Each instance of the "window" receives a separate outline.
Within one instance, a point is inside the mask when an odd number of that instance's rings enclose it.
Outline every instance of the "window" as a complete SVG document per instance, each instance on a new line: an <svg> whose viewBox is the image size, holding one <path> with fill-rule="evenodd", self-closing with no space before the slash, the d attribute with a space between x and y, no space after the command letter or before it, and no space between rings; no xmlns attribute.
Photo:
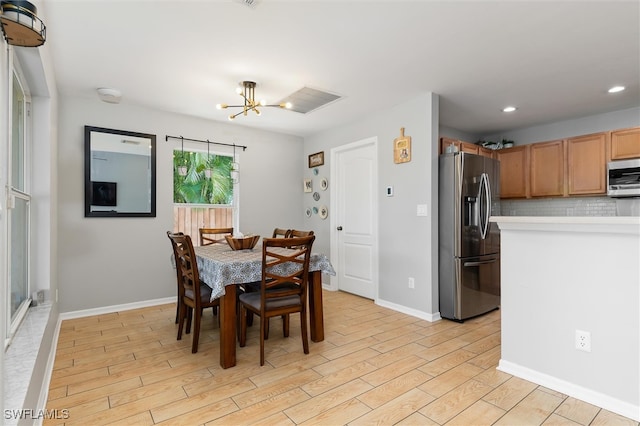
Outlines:
<svg viewBox="0 0 640 426"><path fill-rule="evenodd" d="M229 205L233 204L233 198L234 186L230 174L233 158L225 155L209 154L203 152L174 150L174 203Z"/></svg>
<svg viewBox="0 0 640 426"><path fill-rule="evenodd" d="M185 150L174 150L173 159L173 190L174 212L174 232L183 232L192 236L193 245L198 245L198 228L206 227L210 228L238 226L238 184L232 180L231 175L233 157L225 154L209 153L205 151Z"/></svg>
<svg viewBox="0 0 640 426"><path fill-rule="evenodd" d="M10 117L11 122L9 138L10 142L8 168L9 172L8 181L8 258L8 298L8 316L5 345L7 345L24 317L30 304L30 276L29 272L30 258L30 211L31 197L29 191L30 157L28 132L29 124L29 111L30 103L24 80L20 77L19 66L14 58L14 69L11 84Z"/></svg>

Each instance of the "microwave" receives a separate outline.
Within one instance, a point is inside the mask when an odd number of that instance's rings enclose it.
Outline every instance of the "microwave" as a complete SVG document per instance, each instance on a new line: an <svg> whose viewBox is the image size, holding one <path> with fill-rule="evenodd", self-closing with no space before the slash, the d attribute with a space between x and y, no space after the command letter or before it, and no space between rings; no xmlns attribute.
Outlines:
<svg viewBox="0 0 640 426"><path fill-rule="evenodd" d="M631 159L627 160L610 161L607 166L607 195L611 197L640 197L640 159Z"/></svg>

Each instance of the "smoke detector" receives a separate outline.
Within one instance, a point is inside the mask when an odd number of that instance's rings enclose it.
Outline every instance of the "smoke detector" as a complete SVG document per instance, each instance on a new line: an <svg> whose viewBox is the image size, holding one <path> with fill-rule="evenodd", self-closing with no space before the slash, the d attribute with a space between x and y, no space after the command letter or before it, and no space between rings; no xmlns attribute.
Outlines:
<svg viewBox="0 0 640 426"><path fill-rule="evenodd" d="M112 103L116 104L120 102L121 98L121 93L119 90L107 88L98 88L97 91L99 97L103 102Z"/></svg>

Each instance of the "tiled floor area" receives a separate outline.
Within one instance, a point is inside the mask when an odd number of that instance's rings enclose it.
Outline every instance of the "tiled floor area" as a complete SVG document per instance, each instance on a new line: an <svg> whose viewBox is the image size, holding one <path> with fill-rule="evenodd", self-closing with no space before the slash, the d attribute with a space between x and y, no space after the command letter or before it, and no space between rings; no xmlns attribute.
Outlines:
<svg viewBox="0 0 640 426"><path fill-rule="evenodd" d="M291 336L282 338L280 319L272 320L270 338L266 342L266 365L260 368L257 326L251 327L246 348L238 348L237 366L224 370L219 365L218 326L209 309L205 315L198 354L191 354L190 337L176 342L175 308L172 304L64 321L61 327L47 409L68 410L68 418L46 420L45 425L97 425L101 424L170 425L346 425L621 425L638 426L638 422L496 370L500 354L500 310L460 324L445 320L432 323L378 306L371 301L341 292L324 292L325 310L325 341L310 344L310 354L303 355L297 315L291 319Z"/></svg>

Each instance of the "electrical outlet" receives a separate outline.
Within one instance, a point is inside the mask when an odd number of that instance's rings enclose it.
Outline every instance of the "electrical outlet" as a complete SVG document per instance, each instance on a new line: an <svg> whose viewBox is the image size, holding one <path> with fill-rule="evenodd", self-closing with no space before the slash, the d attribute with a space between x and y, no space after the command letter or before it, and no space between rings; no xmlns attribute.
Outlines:
<svg viewBox="0 0 640 426"><path fill-rule="evenodd" d="M591 337L590 332L580 330L576 330L575 335L575 345L576 349L587 352L591 352Z"/></svg>
<svg viewBox="0 0 640 426"><path fill-rule="evenodd" d="M414 289L415 287L415 281L413 277L409 277L408 280L408 286L410 289Z"/></svg>

